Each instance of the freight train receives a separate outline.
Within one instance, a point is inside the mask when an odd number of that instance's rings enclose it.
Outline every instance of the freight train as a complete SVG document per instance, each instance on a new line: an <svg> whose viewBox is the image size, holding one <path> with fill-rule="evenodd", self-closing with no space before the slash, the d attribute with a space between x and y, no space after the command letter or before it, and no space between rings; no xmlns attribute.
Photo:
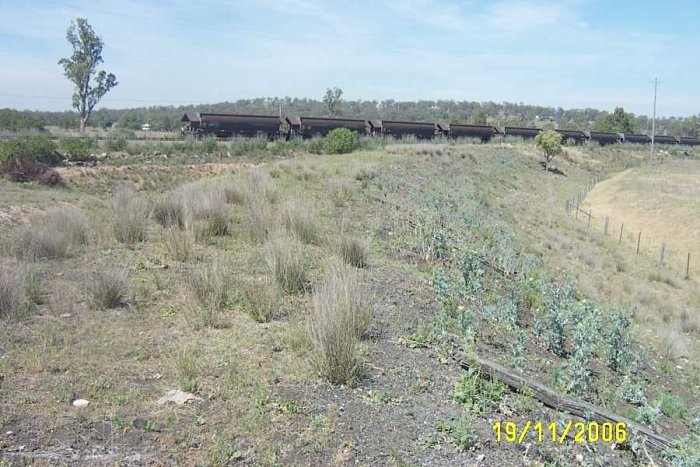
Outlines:
<svg viewBox="0 0 700 467"><path fill-rule="evenodd" d="M206 136L215 136L221 138L248 137L265 137L269 140L299 138L307 139L324 136L336 128L346 128L362 135L404 137L410 136L422 140L438 138L478 138L484 143L497 136L534 139L543 130L536 128L507 126L502 129L488 125L477 125L370 119L258 115L191 112L183 115L181 130L183 136L192 136L199 138ZM571 130L554 130L562 134L562 142L573 144L581 144L592 142L602 145L628 143L646 144L652 141L651 137L643 134L629 134ZM700 146L700 138L664 136L658 135L653 139L657 144Z"/></svg>

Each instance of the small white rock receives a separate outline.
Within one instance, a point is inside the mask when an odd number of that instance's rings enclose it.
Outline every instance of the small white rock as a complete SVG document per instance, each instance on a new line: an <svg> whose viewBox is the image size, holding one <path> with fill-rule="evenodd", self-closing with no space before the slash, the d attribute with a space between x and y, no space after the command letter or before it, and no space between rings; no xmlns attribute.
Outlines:
<svg viewBox="0 0 700 467"><path fill-rule="evenodd" d="M86 407L91 403L87 400L83 399L77 399L73 401L72 405L75 407L80 408Z"/></svg>

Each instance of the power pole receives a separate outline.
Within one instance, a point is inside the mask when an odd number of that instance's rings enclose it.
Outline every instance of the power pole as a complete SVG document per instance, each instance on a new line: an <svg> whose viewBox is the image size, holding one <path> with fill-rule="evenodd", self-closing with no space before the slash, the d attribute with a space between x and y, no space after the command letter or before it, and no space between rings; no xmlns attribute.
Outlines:
<svg viewBox="0 0 700 467"><path fill-rule="evenodd" d="M650 155L650 159L653 159L654 154L655 134L656 109L657 99L657 88L660 83L656 76L653 82L654 86L654 97L653 112L652 127L651 142Z"/></svg>

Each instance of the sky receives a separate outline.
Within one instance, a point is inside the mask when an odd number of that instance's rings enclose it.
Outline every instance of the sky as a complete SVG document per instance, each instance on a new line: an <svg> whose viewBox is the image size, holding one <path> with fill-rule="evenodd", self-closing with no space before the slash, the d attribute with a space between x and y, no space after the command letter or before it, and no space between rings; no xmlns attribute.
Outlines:
<svg viewBox="0 0 700 467"><path fill-rule="evenodd" d="M115 74L119 83L97 106L115 108L210 103L257 97L303 97L321 99L327 87L341 87L347 100L454 100L512 102L568 108L595 108L611 110L619 106L637 114L652 114L654 87L650 82L659 77L658 116L686 116L700 113L700 1L596 0L373 0L249 0L243 1L185 0L108 0L44 1L0 0L0 107L37 110L67 110L71 105L72 86L56 61L71 54L64 35L72 19L84 16L104 41L104 69Z"/></svg>

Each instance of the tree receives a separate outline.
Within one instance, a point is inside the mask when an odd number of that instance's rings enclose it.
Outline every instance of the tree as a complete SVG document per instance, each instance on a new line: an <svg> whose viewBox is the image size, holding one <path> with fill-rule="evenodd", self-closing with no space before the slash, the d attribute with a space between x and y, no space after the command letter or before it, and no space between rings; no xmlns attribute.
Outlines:
<svg viewBox="0 0 700 467"><path fill-rule="evenodd" d="M487 125L487 113L485 109L480 106L475 109L473 116L473 121L475 125Z"/></svg>
<svg viewBox="0 0 700 467"><path fill-rule="evenodd" d="M549 171L549 166L554 157L562 153L563 151L561 144L562 135L554 130L547 130L538 134L536 138L536 144L538 149L542 151L545 164L545 170Z"/></svg>
<svg viewBox="0 0 700 467"><path fill-rule="evenodd" d="M118 84L113 73L107 73L103 70L97 71L97 66L103 62L102 54L103 42L84 18L77 18L75 22L72 21L66 35L67 40L73 48L73 52L71 58L63 58L57 63L64 68L64 75L75 84L75 91L72 97L72 105L78 112L80 119L80 131L83 132L95 106L108 91Z"/></svg>
<svg viewBox="0 0 700 467"><path fill-rule="evenodd" d="M338 116L342 114L341 103L342 105L341 98L343 91L339 88L335 87L333 88L327 88L326 93L323 100L327 106L331 116Z"/></svg>
<svg viewBox="0 0 700 467"><path fill-rule="evenodd" d="M595 130L597 131L611 133L635 133L636 129L636 125L634 119L634 115L630 113L626 113L622 107L617 107L612 114L609 113L603 116L595 125Z"/></svg>

